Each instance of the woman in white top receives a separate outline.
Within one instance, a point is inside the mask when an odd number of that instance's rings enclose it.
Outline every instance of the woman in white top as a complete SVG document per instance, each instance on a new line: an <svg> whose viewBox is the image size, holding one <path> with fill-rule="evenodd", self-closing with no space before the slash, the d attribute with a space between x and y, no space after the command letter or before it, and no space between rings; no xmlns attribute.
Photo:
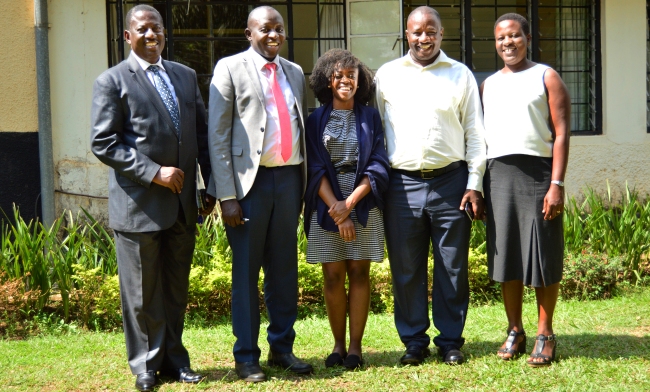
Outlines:
<svg viewBox="0 0 650 392"><path fill-rule="evenodd" d="M555 358L555 335L551 324L562 275L564 245L562 215L564 204L564 178L568 159L570 126L570 98L566 87L558 73L548 66L535 63L527 59L527 49L531 38L529 24L521 15L510 13L502 16L497 20L494 31L497 52L505 64L504 68L488 78L480 87L484 109L488 165L484 180L488 216L487 235L489 273L492 279L501 283L503 299L508 320L508 338L497 352L500 358L508 360L526 351L526 337L522 320L523 289L525 285L535 287L538 310L537 336L534 349L527 362L532 367L549 365Z"/></svg>

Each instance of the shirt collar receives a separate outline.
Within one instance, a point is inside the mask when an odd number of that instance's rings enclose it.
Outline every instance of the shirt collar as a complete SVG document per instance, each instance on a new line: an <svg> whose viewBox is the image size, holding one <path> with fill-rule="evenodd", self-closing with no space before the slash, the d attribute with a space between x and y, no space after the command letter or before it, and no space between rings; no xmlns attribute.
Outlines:
<svg viewBox="0 0 650 392"><path fill-rule="evenodd" d="M133 55L138 63L144 71L148 70L149 66L154 65L156 65L164 71L166 70L162 64L162 57L160 56L158 60L155 64L152 64L141 58L133 51L131 51L131 55Z"/></svg>
<svg viewBox="0 0 650 392"><path fill-rule="evenodd" d="M251 46L248 50L255 66L258 71L262 71L269 62L269 61L254 50ZM276 64L276 71L281 69L280 61L279 60L281 56L277 55L271 62Z"/></svg>
<svg viewBox="0 0 650 392"><path fill-rule="evenodd" d="M451 64L451 60L441 49L438 56L434 62L424 67L419 64L415 63L410 54L410 49L406 55L402 57L404 65L405 64L411 65L423 69L427 68L431 68L436 66L441 63L446 63Z"/></svg>

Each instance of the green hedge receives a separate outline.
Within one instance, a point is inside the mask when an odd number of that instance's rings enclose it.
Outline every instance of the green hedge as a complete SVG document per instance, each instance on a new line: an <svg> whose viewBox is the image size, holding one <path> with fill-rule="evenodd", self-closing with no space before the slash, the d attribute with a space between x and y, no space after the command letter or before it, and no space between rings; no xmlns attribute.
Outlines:
<svg viewBox="0 0 650 392"><path fill-rule="evenodd" d="M108 330L121 328L119 285L116 274L117 268L114 245L111 235L85 211L75 218L69 212L63 215L48 229L39 222L25 222L15 209L13 225L3 224L0 242L0 335L9 336L33 333L27 321L37 317L58 320L65 324L71 323L95 330ZM650 244L650 201L641 202L634 192L627 190L623 204L613 205L610 194L602 197L587 189L583 203L570 199L564 219L567 254L561 292L563 298L592 299L612 297L621 284L644 284L648 271L647 251ZM227 241L224 228L219 219L209 216L203 225L197 226L197 237L190 279L188 317L195 322L213 323L228 319L230 312L231 260L232 253ZM500 300L500 287L488 278L485 250L485 226L480 222L474 222L470 243L469 274L472 301L476 304ZM306 240L301 226L297 234L299 241L299 313L301 317L324 313L322 268L305 262ZM371 270L371 312L393 312L392 285L389 264L387 259L382 263L373 263ZM430 258L429 279L431 283L432 262ZM261 294L262 276L259 285Z"/></svg>

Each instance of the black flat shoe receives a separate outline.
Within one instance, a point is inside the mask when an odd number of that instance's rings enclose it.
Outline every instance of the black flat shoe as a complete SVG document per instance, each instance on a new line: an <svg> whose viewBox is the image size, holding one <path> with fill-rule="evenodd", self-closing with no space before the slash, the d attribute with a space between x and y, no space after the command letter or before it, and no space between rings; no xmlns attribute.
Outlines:
<svg viewBox="0 0 650 392"><path fill-rule="evenodd" d="M330 368L336 366L340 366L344 364L344 358L342 355L337 352L332 352L325 360L325 364L326 368Z"/></svg>
<svg viewBox="0 0 650 392"><path fill-rule="evenodd" d="M299 359L292 353L277 353L269 350L268 361L269 366L279 367L297 374L309 374L313 372L313 367L309 364Z"/></svg>
<svg viewBox="0 0 650 392"><path fill-rule="evenodd" d="M427 347L422 348L418 346L412 345L414 346L408 346L404 355L400 359L401 364L406 365L419 365L425 360L423 359L430 355L430 351Z"/></svg>
<svg viewBox="0 0 650 392"><path fill-rule="evenodd" d="M509 360L513 359L517 356L526 352L526 335L524 331L518 332L514 330L509 330L507 339L504 347L498 350L498 354L504 354L498 356L503 360Z"/></svg>
<svg viewBox="0 0 650 392"><path fill-rule="evenodd" d="M440 348L440 353L443 360L445 364L452 365L458 365L464 363L465 359L463 354L457 347L452 345L448 345Z"/></svg>
<svg viewBox="0 0 650 392"><path fill-rule="evenodd" d="M364 362L361 357L360 357L356 355L352 354L347 356L343 363L343 367L347 370L352 370L359 369L363 367Z"/></svg>
<svg viewBox="0 0 650 392"><path fill-rule="evenodd" d="M262 369L257 361L250 361L252 362L235 363L235 369L237 376L245 381L250 382L262 382L267 380L266 376Z"/></svg>
<svg viewBox="0 0 650 392"><path fill-rule="evenodd" d="M155 371L147 371L136 376L135 388L140 391L153 391L158 382Z"/></svg>
<svg viewBox="0 0 650 392"><path fill-rule="evenodd" d="M198 383L205 378L204 376L194 371L189 367L184 367L176 369L161 370L161 376L166 376L176 380L183 383Z"/></svg>
<svg viewBox="0 0 650 392"><path fill-rule="evenodd" d="M548 336L541 334L539 334L536 339L535 346L530 356L527 360L527 364L532 367L540 367L549 366L556 358L556 351L557 343L555 334L549 335ZM551 356L546 355L542 354L544 348L547 342L553 341L554 343L552 350ZM532 360L538 358L543 360L541 361L535 362Z"/></svg>

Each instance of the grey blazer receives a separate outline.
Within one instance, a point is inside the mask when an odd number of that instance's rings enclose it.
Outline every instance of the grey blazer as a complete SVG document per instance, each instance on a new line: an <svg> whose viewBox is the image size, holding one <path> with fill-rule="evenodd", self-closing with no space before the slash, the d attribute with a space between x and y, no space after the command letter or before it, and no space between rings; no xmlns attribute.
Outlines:
<svg viewBox="0 0 650 392"><path fill-rule="evenodd" d="M207 123L205 107L198 86L195 71L181 64L163 60L163 65L169 76L179 103L180 115L180 136L176 131L171 118L160 96L132 54L126 60L102 73L94 82L91 115L91 150L99 160L109 166L109 226L115 230L127 232L142 232L163 230L172 226L177 219L179 203L182 207L187 224L195 224L198 215L195 196L195 162L198 157L205 180L210 178L210 166L207 145ZM151 183L160 166L174 166L184 171L184 183L181 194L175 194L167 188Z"/></svg>
<svg viewBox="0 0 650 392"><path fill-rule="evenodd" d="M207 190L219 199L235 195L237 199L242 199L252 187L259 166L264 136L263 130L266 125L266 115L264 95L254 63L249 52L244 52L222 59L216 64L210 88L209 117L209 131L208 135L213 177L217 188ZM300 128L300 149L303 159L301 166L303 194L307 175L304 122L307 108L305 77L299 65L280 58L280 63L295 96Z"/></svg>

